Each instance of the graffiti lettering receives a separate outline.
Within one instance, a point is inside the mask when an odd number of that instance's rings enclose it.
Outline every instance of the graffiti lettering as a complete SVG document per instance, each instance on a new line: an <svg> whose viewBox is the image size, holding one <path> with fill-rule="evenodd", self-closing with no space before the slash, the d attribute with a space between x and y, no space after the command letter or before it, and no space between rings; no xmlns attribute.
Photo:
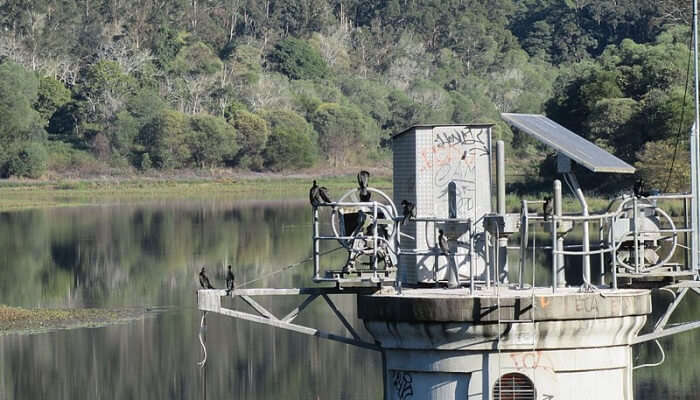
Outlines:
<svg viewBox="0 0 700 400"><path fill-rule="evenodd" d="M413 396L413 392L412 377L409 373L402 371L394 371L393 376L393 384L398 400L405 400L409 399Z"/></svg>
<svg viewBox="0 0 700 400"><path fill-rule="evenodd" d="M547 365L544 361L542 353L539 350L534 352L529 352L513 354L510 355L514 365L517 370L520 371L526 369L539 369L537 368L548 370L546 369L552 370L551 366Z"/></svg>
<svg viewBox="0 0 700 400"><path fill-rule="evenodd" d="M598 303L596 298L591 296L592 297L584 297L586 298L577 297L575 301L575 308L578 313L582 311L587 312L598 311Z"/></svg>

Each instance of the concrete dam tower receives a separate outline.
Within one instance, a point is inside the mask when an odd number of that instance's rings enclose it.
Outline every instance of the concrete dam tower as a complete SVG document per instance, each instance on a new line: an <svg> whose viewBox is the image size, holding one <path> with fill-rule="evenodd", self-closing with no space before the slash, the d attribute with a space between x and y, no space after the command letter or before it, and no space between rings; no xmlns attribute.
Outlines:
<svg viewBox="0 0 700 400"><path fill-rule="evenodd" d="M542 115L502 114L508 124L555 150L560 179L553 181L551 194L541 199L520 201L518 214L506 209L505 173L506 157L503 142L492 143L491 125L421 125L393 136L393 192L391 196L361 182L333 201L313 204L312 258L314 287L237 289L231 295L249 306L253 312L222 307L223 290L199 290L199 309L275 327L379 351L383 357L384 399L399 400L415 399L544 400L633 399L633 345L700 327L700 321L667 327L668 320L688 292L698 292L697 229L691 222L698 211L696 196L692 194L631 193L615 198L604 212L591 212L572 169L572 162L595 173L633 174L635 168ZM295 318L318 297L325 301L350 335L338 335L294 323ZM276 316L254 300L253 296L306 296L286 316ZM358 314L367 333L352 326L329 295L355 295ZM652 288L673 292L674 300L657 321L646 321L652 311ZM331 264L321 249L324 242L338 243L348 254L342 265ZM659 205L679 201L687 211L682 221L674 220ZM579 204L578 213L563 212L561 191L564 185Z"/></svg>

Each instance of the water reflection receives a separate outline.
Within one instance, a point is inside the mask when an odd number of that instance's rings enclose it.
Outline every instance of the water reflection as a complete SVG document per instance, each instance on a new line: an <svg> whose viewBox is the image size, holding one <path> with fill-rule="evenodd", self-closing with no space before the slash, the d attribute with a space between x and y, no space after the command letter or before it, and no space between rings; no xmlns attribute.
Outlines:
<svg viewBox="0 0 700 400"><path fill-rule="evenodd" d="M190 399L194 398L279 399L381 399L382 385L380 356L373 352L211 314L207 317L206 342L208 353L205 369L196 364L203 356L198 337L201 315L195 308L196 276L201 265L206 265L215 286L224 287L225 265L233 264L237 282L247 282L310 256L310 210L305 201L272 202L168 201L129 205L110 205L0 213L0 303L28 307L82 307L163 306L167 310L130 323L101 328L60 331L38 335L0 337L0 399ZM695 358L695 344L700 338L699 332L690 332L663 341L668 361L659 368L638 370L635 374L636 398L641 400L665 398L696 399L700 370ZM321 301L313 303L296 321L340 334L345 332ZM310 285L311 264L305 264L254 284L260 286L295 287ZM303 299L296 297L282 297L260 301L278 315L284 315ZM656 361L659 355L653 344L636 348L637 364ZM335 295L334 300L357 327L354 301L350 298ZM678 321L698 316L697 308L690 304L678 309ZM547 269L536 269L537 284L545 284L550 278ZM537 264L547 264L545 256L538 256ZM529 282L530 267L524 272Z"/></svg>

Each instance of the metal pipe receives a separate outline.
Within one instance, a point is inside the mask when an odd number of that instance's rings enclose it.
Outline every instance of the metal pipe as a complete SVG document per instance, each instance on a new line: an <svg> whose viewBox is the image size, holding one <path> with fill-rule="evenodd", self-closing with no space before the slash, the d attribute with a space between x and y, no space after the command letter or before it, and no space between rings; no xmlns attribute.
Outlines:
<svg viewBox="0 0 700 400"><path fill-rule="evenodd" d="M312 212L313 218L312 227L313 225L313 240L312 244L313 248L314 272L314 279L319 279L320 270L319 241L319 227L318 212L318 208L314 207Z"/></svg>
<svg viewBox="0 0 700 400"><path fill-rule="evenodd" d="M698 274L700 267L698 264L698 233L699 235L698 225L700 206L698 188L698 143L698 128L700 128L700 102L699 98L700 94L699 84L698 57L698 37L697 30L698 26L697 19L697 0L693 0L693 47L694 69L694 100L695 116L693 128L691 132L691 165L693 160L691 175L693 186L691 191L693 196L693 229L696 229L693 235L692 258L693 268L696 272L696 279L698 279Z"/></svg>
<svg viewBox="0 0 700 400"><path fill-rule="evenodd" d="M519 275L519 288L523 290L524 284L524 270L526 254L528 242L528 214L527 201L522 199L521 204L521 208L520 247L520 252Z"/></svg>
<svg viewBox="0 0 700 400"><path fill-rule="evenodd" d="M633 229L634 247L635 274L639 274L639 243L638 220L638 215L637 200L636 196L633 200L633 223L634 231Z"/></svg>
<svg viewBox="0 0 700 400"><path fill-rule="evenodd" d="M475 285L475 276L474 259L473 232L473 227L471 223L469 226L469 256L470 278L470 293L474 295Z"/></svg>
<svg viewBox="0 0 700 400"><path fill-rule="evenodd" d="M567 180L571 186L582 208L582 214L585 218L589 216L589 212L587 204L581 188L580 187L577 180L573 174L567 173ZM590 261L590 255L583 255L583 279L586 284L591 284ZM583 225L583 245L585 254L589 251L589 225L588 220L584 220Z"/></svg>
<svg viewBox="0 0 700 400"><path fill-rule="evenodd" d="M601 251L599 260L600 266L599 285L604 285L605 270L604 255ZM603 247L604 240L603 223L602 217L599 221L599 248Z"/></svg>
<svg viewBox="0 0 700 400"><path fill-rule="evenodd" d="M554 193L554 201L553 208L558 221L562 218L563 211L562 210L563 206L562 197L562 188L561 181L555 180L553 185ZM566 287L565 266L565 259L564 254L558 254L556 263L557 273L557 281L558 287ZM555 251L564 249L564 236L558 236L557 238ZM559 223L557 225L558 228Z"/></svg>
<svg viewBox="0 0 700 400"><path fill-rule="evenodd" d="M497 213L500 215L505 215L506 211L505 184L505 178L504 143L501 139L496 142L497 164Z"/></svg>
<svg viewBox="0 0 700 400"><path fill-rule="evenodd" d="M612 260L612 267L611 265L612 271L612 286L616 291L618 287L617 278L617 263L616 259L617 257L616 253L617 249L614 230L615 221L614 217L611 221L611 228L610 232L612 248L611 256Z"/></svg>

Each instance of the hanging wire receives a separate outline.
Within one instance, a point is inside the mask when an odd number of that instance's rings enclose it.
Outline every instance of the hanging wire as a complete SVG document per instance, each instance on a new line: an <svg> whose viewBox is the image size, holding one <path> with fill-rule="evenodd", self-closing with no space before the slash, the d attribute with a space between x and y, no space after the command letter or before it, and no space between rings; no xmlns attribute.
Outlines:
<svg viewBox="0 0 700 400"><path fill-rule="evenodd" d="M296 263L288 265L278 270L268 273L249 281L243 283L237 288L242 288L259 281L298 266L313 260L314 256L309 257ZM327 255L336 251L345 248L341 246L327 251L319 252L319 256Z"/></svg>
<svg viewBox="0 0 700 400"><path fill-rule="evenodd" d="M671 179L672 172L674 168L681 137L682 135L683 124L686 106L686 101L687 97L689 80L690 70L692 51L689 51L688 62L687 60L686 79L684 88L683 103L682 101L681 113L673 154L671 165L669 169L668 174L663 192L667 192ZM691 30L691 38L693 36ZM688 47L690 48L690 43Z"/></svg>
<svg viewBox="0 0 700 400"><path fill-rule="evenodd" d="M634 370L642 368L651 367L655 367L661 365L665 360L665 353L658 339L654 341L657 345L661 353L661 360L656 363L649 363L636 366L635 365L632 369Z"/></svg>

